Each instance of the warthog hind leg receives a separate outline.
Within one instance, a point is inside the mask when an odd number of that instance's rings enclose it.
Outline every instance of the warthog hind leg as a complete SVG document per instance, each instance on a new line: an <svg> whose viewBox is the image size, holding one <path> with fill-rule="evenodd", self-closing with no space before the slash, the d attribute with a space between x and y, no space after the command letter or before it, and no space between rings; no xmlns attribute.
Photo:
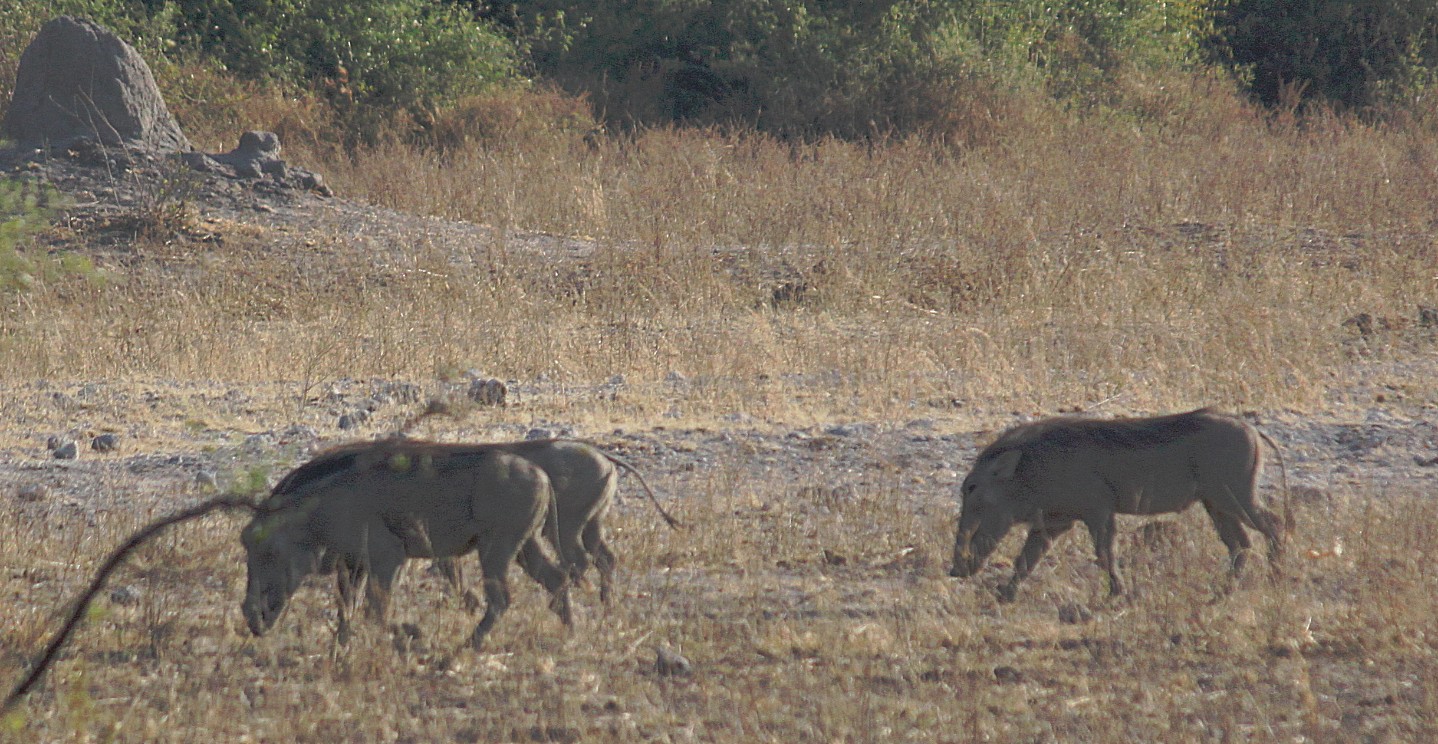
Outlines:
<svg viewBox="0 0 1438 744"><path fill-rule="evenodd" d="M1096 558L1098 563L1106 572L1108 576L1110 595L1116 596L1124 593L1123 583L1116 565L1113 543L1116 530L1114 513L1110 512L1106 517L1085 522L1094 544Z"/></svg>
<svg viewBox="0 0 1438 744"><path fill-rule="evenodd" d="M491 536L481 540L478 548L486 607L485 613L474 630L471 639L471 645L475 650L479 650L485 637L510 605L510 595L506 577L511 562L515 561L521 545L516 541L507 537L502 539Z"/></svg>
<svg viewBox="0 0 1438 744"><path fill-rule="evenodd" d="M1230 578L1236 578L1241 575L1246 564L1248 554L1252 545L1240 519L1236 516L1218 510L1205 501L1205 507L1221 539L1227 548L1230 556Z"/></svg>
<svg viewBox="0 0 1438 744"><path fill-rule="evenodd" d="M587 524L583 532L583 541L585 550L593 557L593 562L599 575L600 591L601 602L608 605L611 601L613 578L616 562L615 554L610 550L603 537L602 528L598 521L594 520Z"/></svg>
<svg viewBox="0 0 1438 744"><path fill-rule="evenodd" d="M518 557L520 564L525 572L543 586L552 595L549 605L567 627L573 624L572 611L568 595L569 575L567 571L550 558L537 540L531 539L525 543L521 549Z"/></svg>
<svg viewBox="0 0 1438 744"><path fill-rule="evenodd" d="M1286 537L1282 522L1278 516L1271 511L1261 507L1255 506L1252 510L1254 525L1264 536L1267 543L1268 550L1267 554L1271 567L1276 571L1283 552Z"/></svg>

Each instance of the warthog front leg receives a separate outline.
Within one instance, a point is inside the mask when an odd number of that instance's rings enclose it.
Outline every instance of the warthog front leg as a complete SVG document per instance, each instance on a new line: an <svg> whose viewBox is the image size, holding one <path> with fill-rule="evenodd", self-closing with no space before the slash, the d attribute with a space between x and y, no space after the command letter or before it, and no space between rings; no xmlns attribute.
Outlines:
<svg viewBox="0 0 1438 744"><path fill-rule="evenodd" d="M1069 530L1074 524L1073 520L1041 523L1032 527L1025 543L1014 563L1014 572L1010 580L998 590L999 600L1005 602L1012 601L1016 595L1018 584L1027 577L1051 546L1054 540Z"/></svg>
<svg viewBox="0 0 1438 744"><path fill-rule="evenodd" d="M472 648L477 651L481 649L484 639L495 624L508 608L510 601L510 595L505 577L492 578L487 575L483 583L486 606L485 614L472 633L471 642ZM507 560L504 565L507 570Z"/></svg>
<svg viewBox="0 0 1438 744"><path fill-rule="evenodd" d="M337 561L335 566L338 607L337 616L337 639L340 644L347 644L352 632L349 618L361 598L360 587L364 587L363 598L366 617L372 621L382 623L387 614L389 598L394 581L403 561L383 556L368 564L352 562L343 558Z"/></svg>
<svg viewBox="0 0 1438 744"><path fill-rule="evenodd" d="M583 542L585 550L593 557L593 562L599 575L601 602L607 605L611 602L613 575L616 563L616 558L614 554L609 548L603 537L602 527L598 520L593 520L586 525L583 532Z"/></svg>
<svg viewBox="0 0 1438 744"><path fill-rule="evenodd" d="M360 590L367 578L367 571L362 565L352 564L343 558L335 563L336 591L338 603L336 637L338 644L344 645L348 643L352 633L348 617L356 610L361 594Z"/></svg>
<svg viewBox="0 0 1438 744"><path fill-rule="evenodd" d="M474 593L465 586L462 567L459 556L452 558L435 559L431 565L446 581L453 593L461 598L464 609L471 614L478 611L481 606L480 600Z"/></svg>

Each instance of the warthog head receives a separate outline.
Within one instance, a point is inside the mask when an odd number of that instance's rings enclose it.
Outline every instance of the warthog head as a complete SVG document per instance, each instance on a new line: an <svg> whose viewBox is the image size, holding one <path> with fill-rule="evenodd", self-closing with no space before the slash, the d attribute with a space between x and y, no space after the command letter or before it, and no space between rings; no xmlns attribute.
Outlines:
<svg viewBox="0 0 1438 744"><path fill-rule="evenodd" d="M321 556L318 547L310 541L293 513L282 512L257 517L243 530L241 538L247 554L247 587L242 609L250 630L257 636L262 635L271 628L304 578L318 570Z"/></svg>
<svg viewBox="0 0 1438 744"><path fill-rule="evenodd" d="M1020 503L1016 498L1015 473L1022 455L1021 450L1010 449L991 456L986 452L963 482L961 489L962 504L955 545L951 576L963 578L975 574L1020 516Z"/></svg>

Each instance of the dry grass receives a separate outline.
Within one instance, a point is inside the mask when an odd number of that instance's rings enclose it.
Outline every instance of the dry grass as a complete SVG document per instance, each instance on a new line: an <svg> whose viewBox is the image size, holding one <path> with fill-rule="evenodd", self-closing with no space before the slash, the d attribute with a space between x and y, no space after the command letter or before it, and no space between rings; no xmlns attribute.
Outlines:
<svg viewBox="0 0 1438 744"><path fill-rule="evenodd" d="M191 741L198 734L234 741L889 741L1056 740L1419 741L1433 736L1438 660L1432 640L1434 504L1419 494L1379 493L1384 509L1336 506L1304 510L1304 535L1275 583L1261 566L1229 595L1221 592L1222 548L1199 513L1185 515L1162 548L1144 546L1132 532L1120 546L1137 596L1110 603L1083 539L1066 539L1013 605L997 605L989 589L1001 568L966 583L943 578L949 522L887 508L893 494L867 493L840 500L795 493L790 484L735 483L720 470L690 480L692 532L668 533L648 511L624 512L613 523L625 563L619 604L604 612L592 591L579 594L583 621L567 636L532 583L518 580L515 605L482 654L455 651L475 622L416 564L401 583L392 621L417 624L421 638L401 652L376 628L342 651L333 647L329 597L319 588L302 591L271 637L251 639L235 609L244 586L234 520L218 519L178 530L149 549L115 580L144 590L132 606L104 602L45 684L0 734L0 741ZM26 603L7 609L1 656L11 668L52 629L51 612L84 581L92 551L116 542L134 523L115 518L89 531L63 530L10 515L4 520L7 572L26 587ZM692 675L668 677L654 672L655 646L675 647L693 663ZM1093 619L1073 625L1059 620L1066 606L1083 606ZM49 539L18 550L20 536L38 530ZM1334 504L1359 503L1361 494L1342 492Z"/></svg>
<svg viewBox="0 0 1438 744"><path fill-rule="evenodd" d="M1432 368L1432 331L1416 327L1417 306L1438 304L1434 227L1438 141L1429 134L1333 120L1271 124L1219 93L1197 90L1154 103L1184 112L1166 121L1083 120L1047 110L1017 111L982 148L937 148L921 142L786 144L746 134L655 130L626 140L588 140L568 129L517 147L468 145L430 153L388 146L341 161L292 159L323 172L346 194L398 209L488 223L498 237L459 248L417 236L396 255L332 234L295 236L230 224L207 224L223 240L146 239L101 255L110 282L72 275L0 297L0 382L103 380L139 388L158 379L282 388L296 407L139 414L137 442L182 447L189 423L235 430L320 419L303 405L318 384L343 378L443 379L472 366L502 378L590 387L623 373L625 396L551 396L494 420L579 422L583 428L704 424L738 412L789 427L852 417L893 423L926 416L977 430L1009 413L1105 405L1118 410L1363 407L1345 391L1382 361L1415 407L1438 405L1438 390L1402 370ZM417 568L404 581L395 621L419 624L420 643L399 653L381 631L335 651L323 591L303 591L273 637L249 639L236 610L244 577L235 521L217 519L179 530L144 553L124 579L147 589L136 605L104 605L20 716L0 725L0 741L976 741L1414 741L1434 739L1438 711L1432 499L1411 491L1337 493L1328 512L1311 506L1282 579L1267 584L1262 569L1226 597L1217 588L1222 549L1198 514L1186 515L1170 548L1122 544L1136 598L1106 603L1084 539L1067 538L1011 606L993 602L994 572L962 584L945 579L953 495L894 470L893 484L836 498L831 473L813 472L812 485L750 478L741 463L717 463L694 472L649 474L662 491L683 492L688 532L670 533L647 511L621 512L613 522L624 567L620 605L604 613L586 593L581 627L568 636L525 582L486 654L449 654L474 621ZM96 559L145 517L41 518L5 497L1 519L0 667L7 681L39 644ZM590 237L593 254L564 261L525 250L525 230ZM74 413L13 408L3 443L16 448ZM664 677L653 672L654 647L670 644L695 663L692 677ZM1060 623L1059 608L1077 602L1094 614L1087 624ZM1342 323L1362 311L1376 318L1368 334ZM672 370L690 379L680 392L662 383ZM893 509L902 490L925 508Z"/></svg>
<svg viewBox="0 0 1438 744"><path fill-rule="evenodd" d="M1419 305L1437 305L1433 216L1438 147L1428 134L1323 118L1299 127L1271 123L1212 92L1184 118L1158 124L1075 118L1050 111L1012 119L1008 137L979 149L936 148L916 139L869 146L834 141L792 145L748 134L658 130L627 139L585 140L577 130L557 130L508 148L492 139L426 152L389 145L342 160L308 161L346 193L385 206L490 224L497 232L488 244L450 246L405 245L402 261L383 261L343 236L314 236L304 252L277 251L271 234L231 235L221 244L137 245L124 259L133 270L103 289L62 285L5 299L0 344L25 354L1 372L13 379L126 375L271 380L300 368L334 376L433 375L437 369L474 367L520 380L542 373L579 383L622 373L633 382L657 381L671 371L728 380L740 387L731 399L696 403L768 416L813 413L816 402L788 405L761 379L773 372L837 375L842 381L824 415L883 415L928 399L1040 411L1117 399L1136 411L1206 402L1235 407L1316 406L1355 334L1341 322L1361 312L1411 326ZM586 260L561 262L523 250L519 234L535 230L590 237L597 248Z"/></svg>

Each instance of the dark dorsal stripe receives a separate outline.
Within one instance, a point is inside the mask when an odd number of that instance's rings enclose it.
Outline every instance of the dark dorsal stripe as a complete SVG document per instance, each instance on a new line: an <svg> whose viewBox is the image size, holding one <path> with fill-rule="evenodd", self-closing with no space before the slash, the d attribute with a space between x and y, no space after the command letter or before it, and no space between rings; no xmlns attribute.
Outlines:
<svg viewBox="0 0 1438 744"><path fill-rule="evenodd" d="M1068 426L1057 426L1039 440L1051 446L1062 447L1089 443L1109 449L1124 449L1162 446L1201 431L1204 425L1202 419L1191 412L1150 419L1130 419L1078 421Z"/></svg>
<svg viewBox="0 0 1438 744"><path fill-rule="evenodd" d="M449 451L439 450L434 452L433 466L437 474L445 474L475 467L495 451L491 449L453 449Z"/></svg>
<svg viewBox="0 0 1438 744"><path fill-rule="evenodd" d="M426 442L391 442L379 441L348 444L322 453L291 471L275 485L264 506L271 510L287 506L289 497L310 485L336 474L353 469L393 469L397 461L391 458L402 457L405 471L427 461L436 473L451 473L475 466L494 451L492 447L481 445L445 444Z"/></svg>
<svg viewBox="0 0 1438 744"><path fill-rule="evenodd" d="M1104 419L1053 418L1018 427L1003 434L978 457L976 463L987 461L1011 449L1019 449L1032 454L1047 451L1089 446L1112 450L1163 446L1203 430L1205 416L1211 413L1211 409L1204 408L1182 413L1153 418Z"/></svg>
<svg viewBox="0 0 1438 744"><path fill-rule="evenodd" d="M273 502L276 498L286 496L312 483L352 467L359 453L351 451L321 456L303 464L289 473L274 487L269 501Z"/></svg>

